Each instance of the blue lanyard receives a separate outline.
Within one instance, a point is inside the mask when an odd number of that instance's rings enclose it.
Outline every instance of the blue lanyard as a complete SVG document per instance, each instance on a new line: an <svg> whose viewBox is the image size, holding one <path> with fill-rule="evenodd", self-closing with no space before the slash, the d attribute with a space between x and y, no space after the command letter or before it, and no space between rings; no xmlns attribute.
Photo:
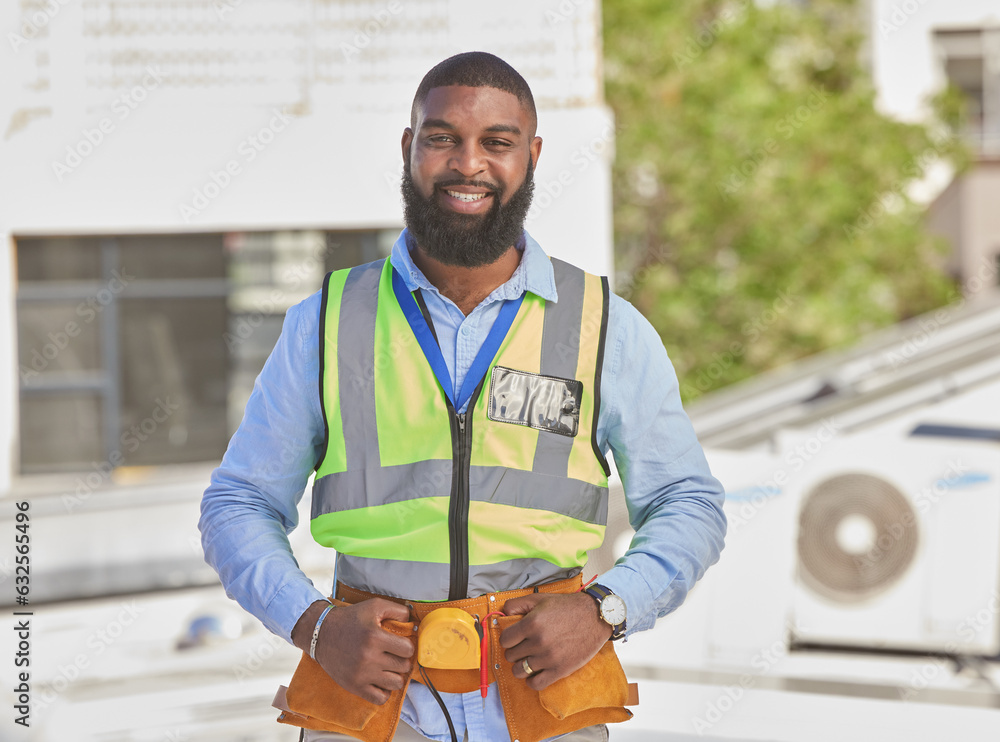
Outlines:
<svg viewBox="0 0 1000 742"><path fill-rule="evenodd" d="M457 412L468 401L484 376L507 334L521 305L524 295L505 301L492 327L469 369L456 401L452 379L441 351L417 303L397 271L393 267L392 284L397 301L442 389Z"/></svg>

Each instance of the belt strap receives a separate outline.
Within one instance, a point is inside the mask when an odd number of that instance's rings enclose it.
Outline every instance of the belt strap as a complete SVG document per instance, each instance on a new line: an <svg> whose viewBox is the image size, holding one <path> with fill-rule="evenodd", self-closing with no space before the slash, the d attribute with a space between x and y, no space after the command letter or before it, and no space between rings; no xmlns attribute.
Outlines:
<svg viewBox="0 0 1000 742"><path fill-rule="evenodd" d="M582 576L578 574L573 577L529 588L489 593L477 597L445 602L422 602L372 593L350 587L338 581L335 594L336 599L352 604L373 598L383 598L407 606L411 611L411 617L418 622L433 610L444 607L459 608L473 615L477 614L481 617L491 612L502 610L506 601L535 593L571 593L579 591L582 585Z"/></svg>

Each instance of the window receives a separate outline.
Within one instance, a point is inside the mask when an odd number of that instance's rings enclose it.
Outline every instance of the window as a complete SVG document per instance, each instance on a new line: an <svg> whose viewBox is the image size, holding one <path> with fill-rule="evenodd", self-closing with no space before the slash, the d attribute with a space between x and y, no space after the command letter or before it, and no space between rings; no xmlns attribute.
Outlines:
<svg viewBox="0 0 1000 742"><path fill-rule="evenodd" d="M1000 28L971 28L967 29L940 29L933 32L944 73L949 82L962 91L967 103L969 116L968 137L981 154L1000 154Z"/></svg>
<svg viewBox="0 0 1000 742"><path fill-rule="evenodd" d="M20 466L22 473L87 470L123 466L160 465L220 459L241 418L255 378L280 333L285 310L319 289L326 271L370 261L388 253L396 232L302 232L19 238L17 242L17 314L20 391Z"/></svg>

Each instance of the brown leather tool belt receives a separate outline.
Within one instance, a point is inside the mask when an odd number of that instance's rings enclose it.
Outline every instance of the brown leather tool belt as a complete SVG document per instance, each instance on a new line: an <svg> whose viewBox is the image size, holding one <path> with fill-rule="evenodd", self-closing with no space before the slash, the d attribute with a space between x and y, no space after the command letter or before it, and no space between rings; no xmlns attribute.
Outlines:
<svg viewBox="0 0 1000 742"><path fill-rule="evenodd" d="M539 692L529 688L524 679L515 678L499 643L501 632L522 616L496 616L488 622L490 658L488 681L496 683L511 740L534 742L597 724L626 721L633 715L623 707L638 704L636 685L628 683L610 641L583 667ZM369 742L390 742L398 723L402 704L410 679L421 682L415 663L401 690L392 692L384 705L378 706L342 689L306 652L302 658L288 687L280 687L272 705L282 710L277 721L295 726L344 734ZM351 604L378 597L406 605L410 610L412 620L407 622L386 622L382 627L416 644L417 627L426 615L438 608L455 607L481 617L504 608L506 601L535 593L572 593L581 589L580 575L533 588L492 593L464 600L430 603L406 600L369 593L337 583L336 602ZM480 670L424 668L436 689L448 693L464 693L479 690Z"/></svg>

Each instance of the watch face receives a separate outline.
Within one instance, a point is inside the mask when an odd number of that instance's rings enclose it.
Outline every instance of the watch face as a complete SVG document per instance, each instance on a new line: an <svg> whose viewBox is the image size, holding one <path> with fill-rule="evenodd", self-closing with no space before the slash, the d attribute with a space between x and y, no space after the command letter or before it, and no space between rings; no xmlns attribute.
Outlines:
<svg viewBox="0 0 1000 742"><path fill-rule="evenodd" d="M623 600L619 596L611 594L605 597L601 603L601 614L604 621L613 626L617 626L626 621L626 608Z"/></svg>

